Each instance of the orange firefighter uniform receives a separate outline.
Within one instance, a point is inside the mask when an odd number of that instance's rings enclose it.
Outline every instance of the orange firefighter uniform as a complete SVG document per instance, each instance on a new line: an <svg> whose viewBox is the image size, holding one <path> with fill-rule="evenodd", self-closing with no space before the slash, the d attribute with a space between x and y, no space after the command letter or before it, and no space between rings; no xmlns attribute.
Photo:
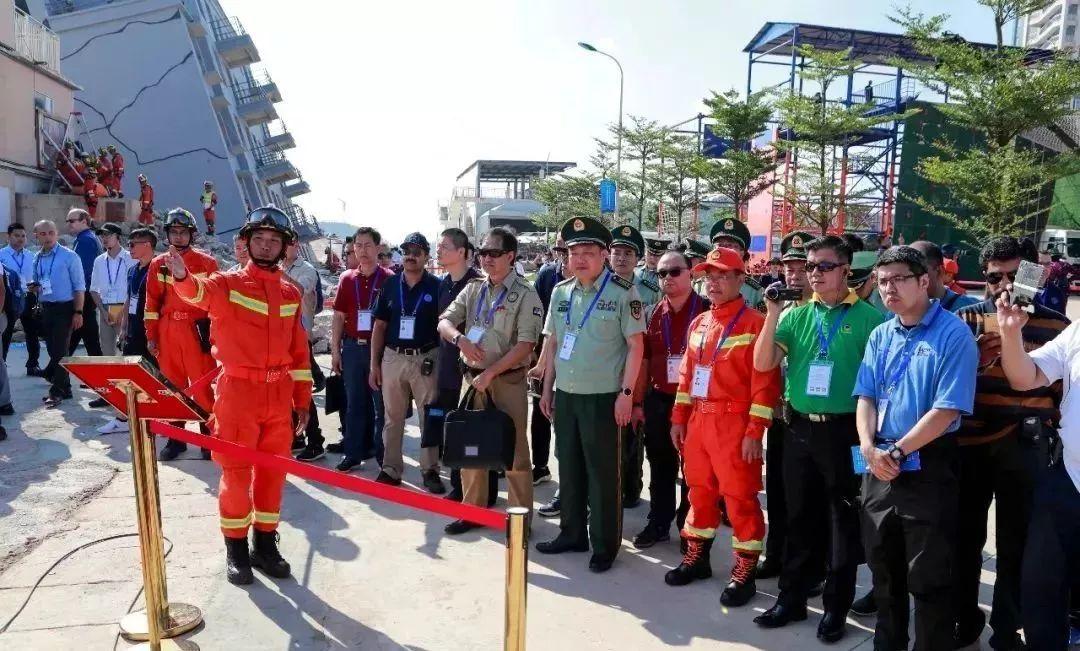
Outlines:
<svg viewBox="0 0 1080 651"><path fill-rule="evenodd" d="M214 333L213 355L223 368L218 384L214 412L217 438L276 455L288 455L293 438L293 411L307 411L313 389L307 338L301 323L301 293L276 269L270 272L250 262L244 269L230 273L215 273L207 277L188 276L173 285L177 295L193 307L209 312ZM270 470L215 452L214 458L223 468L219 492L220 527L228 538L246 538L249 525L260 531L274 531L278 527L285 473Z"/></svg>
<svg viewBox="0 0 1080 651"><path fill-rule="evenodd" d="M113 181L113 169L109 157L103 153L99 156L98 165L99 183L104 186L107 192L106 196L112 196Z"/></svg>
<svg viewBox="0 0 1080 651"><path fill-rule="evenodd" d="M97 180L97 176L90 172L82 193L87 207L87 211L91 219L95 219L98 205L100 199L109 197L108 189Z"/></svg>
<svg viewBox="0 0 1080 651"><path fill-rule="evenodd" d="M55 163L55 167L61 176L71 189L72 192L80 192L84 181L76 166L76 161L74 151L71 147L57 152Z"/></svg>
<svg viewBox="0 0 1080 651"><path fill-rule="evenodd" d="M152 259L147 277L144 321L148 343L158 346L157 360L163 374L178 387L186 387L200 379L215 367L214 358L202 349L195 321L208 318L205 310L185 302L177 295L174 280L166 264L166 253ZM181 254L191 275L202 279L219 269L216 260L210 255L189 248ZM194 391L192 398L208 412L213 406L213 395L209 383L204 383Z"/></svg>
<svg viewBox="0 0 1080 651"><path fill-rule="evenodd" d="M112 154L112 189L116 196L122 196L122 181L125 170L125 164L123 156L117 151Z"/></svg>
<svg viewBox="0 0 1080 651"><path fill-rule="evenodd" d="M718 503L722 497L733 529L732 547L735 553L732 581L748 582L761 552L766 529L757 494L762 488L762 460L745 461L741 452L745 436L760 441L771 420L781 392L780 370L762 373L753 368L754 339L763 327L764 316L747 306L743 298L739 297L700 314L690 325L687 350L681 363L679 385L672 414L672 423L688 425L682 452L684 477L689 487L690 510L682 533L690 550L705 543L709 547L722 520Z"/></svg>
<svg viewBox="0 0 1080 651"><path fill-rule="evenodd" d="M203 214L207 227L207 233L211 235L215 234L216 211L215 211L218 200L215 192L211 190L205 190L200 196L200 203L203 208Z"/></svg>
<svg viewBox="0 0 1080 651"><path fill-rule="evenodd" d="M141 211L138 218L139 223L146 225L153 225L154 221L154 215L153 211L154 201L154 191L152 186L148 182L141 185L140 194L140 201Z"/></svg>

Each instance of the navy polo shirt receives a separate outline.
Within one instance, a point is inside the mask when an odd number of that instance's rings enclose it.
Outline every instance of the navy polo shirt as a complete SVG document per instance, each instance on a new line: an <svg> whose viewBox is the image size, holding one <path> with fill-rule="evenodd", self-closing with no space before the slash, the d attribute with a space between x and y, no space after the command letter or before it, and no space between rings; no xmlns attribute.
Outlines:
<svg viewBox="0 0 1080 651"><path fill-rule="evenodd" d="M440 281L436 276L425 271L420 281L411 287L405 286L403 293L401 283L405 283L404 273L392 276L385 281L373 314L374 318L387 322L385 345L409 348L422 348L438 342L437 324L439 315L438 304ZM403 316L416 318L412 339L400 339L400 323ZM404 293L404 306L400 302Z"/></svg>
<svg viewBox="0 0 1080 651"><path fill-rule="evenodd" d="M81 262L85 277L85 287L90 287L91 278L95 261L97 257L101 254L103 250L100 241L92 229L87 229L82 231L74 238L73 247L74 252L78 254Z"/></svg>
<svg viewBox="0 0 1080 651"><path fill-rule="evenodd" d="M979 353L970 329L961 319L943 308L938 300L933 300L922 320L912 328L905 328L897 316L876 327L870 335L856 380L853 396L872 398L879 406L887 396L888 404L878 438L893 441L903 438L926 413L935 408L957 410L962 415L970 415L973 409ZM887 393L886 387L899 367L906 350L910 352L911 360L906 370L899 378L892 393ZM960 428L959 416L945 431L952 432Z"/></svg>

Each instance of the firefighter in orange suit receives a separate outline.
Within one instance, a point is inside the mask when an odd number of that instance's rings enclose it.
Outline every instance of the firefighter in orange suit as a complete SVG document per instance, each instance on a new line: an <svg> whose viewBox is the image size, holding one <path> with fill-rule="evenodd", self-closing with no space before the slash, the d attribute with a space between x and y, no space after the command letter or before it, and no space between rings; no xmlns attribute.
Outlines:
<svg viewBox="0 0 1080 651"><path fill-rule="evenodd" d="M125 169L123 156L119 153L114 145L109 145L107 149L111 155L112 171L112 189L115 196L123 197L122 184Z"/></svg>
<svg viewBox="0 0 1080 651"><path fill-rule="evenodd" d="M214 191L212 182L206 181L204 184L204 189L200 197L200 203L203 209L203 215L207 225L207 231L208 235L214 235L215 229L217 197Z"/></svg>
<svg viewBox="0 0 1080 651"><path fill-rule="evenodd" d="M764 517L756 494L762 489L762 439L782 390L779 371L760 373L753 366L754 338L763 328L764 316L746 304L739 292L745 280L743 257L736 251L719 247L708 254L706 261L695 266L692 272L703 275L712 308L694 319L689 328L687 348L680 365L680 379L672 416L672 439L682 455L684 476L689 488L690 510L682 534L687 546L682 563L664 576L668 585L682 585L711 576L710 549L721 519L718 503L722 497L733 528L734 561L730 578L719 600L725 606L742 606L756 594L755 572L766 531Z"/></svg>
<svg viewBox="0 0 1080 651"><path fill-rule="evenodd" d="M140 188L140 203L141 211L138 218L139 223L145 225L152 226L154 222L154 215L153 211L154 203L154 192L153 187L149 184L146 176L140 173L137 178Z"/></svg>
<svg viewBox="0 0 1080 651"><path fill-rule="evenodd" d="M285 214L272 206L252 210L239 236L245 242L251 259L242 270L199 277L188 271L184 256L174 248L166 255L176 294L189 304L209 313L215 333L213 354L222 367L214 410L218 438L282 457L289 454L294 432L304 431L313 387L307 338L301 323L301 292L283 276L279 266L288 244L296 238ZM289 577L290 568L277 549L277 532L285 473L256 466L225 454L214 453L215 460L223 467L219 491L220 523L226 540L228 581L239 585L253 582L252 565L275 578ZM247 542L248 526L254 526L253 543L249 556Z"/></svg>
<svg viewBox="0 0 1080 651"><path fill-rule="evenodd" d="M96 217L96 213L98 205L100 199L109 197L108 191L98 179L98 174L95 168L87 168L86 177L86 181L83 192L84 199L87 207L87 211L92 221Z"/></svg>
<svg viewBox="0 0 1080 651"><path fill-rule="evenodd" d="M186 303L177 296L173 276L169 273L168 254L161 254L152 259L147 276L144 320L149 350L155 357L162 372L172 383L181 388L194 384L215 368L215 363L210 354L209 329L210 323L205 310ZM190 212L182 208L175 208L166 215L165 234L169 245L183 257L186 267L193 276L202 278L218 270L218 264L212 256L190 247L198 228ZM209 382L203 382L192 394L192 398L208 412L213 406L213 397ZM188 448L185 443L170 439L160 452L161 461L171 461ZM210 459L209 450L203 449L203 459ZM208 434L208 430L204 425L203 432Z"/></svg>
<svg viewBox="0 0 1080 651"><path fill-rule="evenodd" d="M100 147L98 151L98 165L99 181L105 188L108 193L106 196L112 196L113 176L113 170L111 161L107 151L106 147Z"/></svg>

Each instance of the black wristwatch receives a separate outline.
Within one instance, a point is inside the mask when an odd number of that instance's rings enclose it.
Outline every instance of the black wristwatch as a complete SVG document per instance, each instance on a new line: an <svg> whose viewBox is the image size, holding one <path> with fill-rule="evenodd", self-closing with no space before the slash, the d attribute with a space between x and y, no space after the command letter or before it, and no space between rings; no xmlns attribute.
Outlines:
<svg viewBox="0 0 1080 651"><path fill-rule="evenodd" d="M461 339L462 335L460 332L453 337L451 341L452 345L457 346L460 339Z"/></svg>
<svg viewBox="0 0 1080 651"><path fill-rule="evenodd" d="M632 396L633 394L633 389L628 387L624 387L621 392L622 392L622 395L628 396Z"/></svg>
<svg viewBox="0 0 1080 651"><path fill-rule="evenodd" d="M78 309L73 311L75 312L73 313L81 315L83 314L83 310L82 309Z"/></svg>
<svg viewBox="0 0 1080 651"><path fill-rule="evenodd" d="M889 456L892 459L898 463L902 463L908 456L896 443L892 443L887 447L885 451Z"/></svg>

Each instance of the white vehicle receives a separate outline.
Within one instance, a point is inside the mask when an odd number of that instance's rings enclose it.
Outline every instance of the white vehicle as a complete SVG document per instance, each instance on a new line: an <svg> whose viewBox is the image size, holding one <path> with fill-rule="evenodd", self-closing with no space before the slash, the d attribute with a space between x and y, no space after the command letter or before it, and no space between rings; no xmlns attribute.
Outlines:
<svg viewBox="0 0 1080 651"><path fill-rule="evenodd" d="M1080 230L1046 229L1043 233L1039 245L1039 250L1048 250L1053 254L1060 254L1071 264L1080 264Z"/></svg>

